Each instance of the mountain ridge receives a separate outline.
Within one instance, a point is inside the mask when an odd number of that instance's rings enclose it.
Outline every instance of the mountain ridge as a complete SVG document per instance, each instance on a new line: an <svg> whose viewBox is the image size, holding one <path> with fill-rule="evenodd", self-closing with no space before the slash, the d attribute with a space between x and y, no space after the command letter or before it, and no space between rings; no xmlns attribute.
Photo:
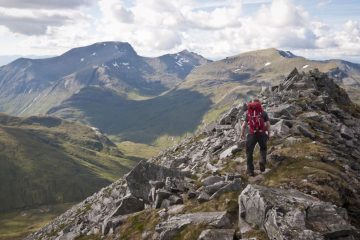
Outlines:
<svg viewBox="0 0 360 240"><path fill-rule="evenodd" d="M256 170L256 177L246 177L245 142L240 140L239 121L244 113L242 105L232 108L218 120L216 125L210 126L146 162L142 161L125 177L96 193L57 218L42 229L26 238L31 239L81 238L90 239L95 238L110 239L120 237L127 239L207 239L211 236L226 236L230 239L256 238L261 239L356 239L360 236L358 216L360 209L359 168L360 153L357 149L360 139L360 107L352 102L344 90L325 74L315 70L304 74L294 70L277 85L263 89L259 96L272 123L269 145L267 170L263 173Z"/></svg>

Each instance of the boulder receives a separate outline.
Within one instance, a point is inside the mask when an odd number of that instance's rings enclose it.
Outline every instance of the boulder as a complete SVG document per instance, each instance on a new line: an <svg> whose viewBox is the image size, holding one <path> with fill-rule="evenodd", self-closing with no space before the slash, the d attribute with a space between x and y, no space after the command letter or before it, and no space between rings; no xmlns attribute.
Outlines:
<svg viewBox="0 0 360 240"><path fill-rule="evenodd" d="M210 200L210 195L205 192L201 192L198 197L197 199L199 203L202 203Z"/></svg>
<svg viewBox="0 0 360 240"><path fill-rule="evenodd" d="M340 237L352 239L354 227L350 225L347 219L347 214L345 209L337 207L331 203L323 202L314 197L305 194L293 189L289 190L272 188L254 185L248 185L239 196L239 221L240 227L248 225L255 226L264 230L268 235L269 239L301 239L305 240L330 239L340 239ZM329 238L329 236L337 236L337 238Z"/></svg>
<svg viewBox="0 0 360 240"><path fill-rule="evenodd" d="M240 150L239 146L236 144L228 148L224 151L220 153L219 158L221 160L225 158L230 157L235 153Z"/></svg>
<svg viewBox="0 0 360 240"><path fill-rule="evenodd" d="M228 184L229 183L227 183L223 181L219 182L218 182L214 184L204 187L204 191L210 195L214 194L216 192L220 189Z"/></svg>
<svg viewBox="0 0 360 240"><path fill-rule="evenodd" d="M352 130L345 125L342 125L340 129L340 133L342 137L349 140L354 138L354 134Z"/></svg>
<svg viewBox="0 0 360 240"><path fill-rule="evenodd" d="M275 125L271 126L271 129L272 135L280 137L289 134L290 130L290 128L286 125L284 120L279 120L281 121L278 121Z"/></svg>
<svg viewBox="0 0 360 240"><path fill-rule="evenodd" d="M239 179L235 179L233 182L229 183L221 188L213 194L210 198L210 200L211 200L220 196L225 193L230 192L234 192L238 191L240 192L242 188L241 180Z"/></svg>
<svg viewBox="0 0 360 240"><path fill-rule="evenodd" d="M154 206L156 208L160 208L163 201L164 200L170 197L171 196L171 192L168 191L163 189L158 189L156 192L156 194Z"/></svg>
<svg viewBox="0 0 360 240"><path fill-rule="evenodd" d="M148 203L148 198L150 191L152 187L149 182L150 180L155 181L165 181L167 177L175 178L179 179L183 179L185 174L182 172L176 170L170 169L145 161L141 161L140 163L129 172L125 178L127 183L128 190L131 194L133 196L137 198L141 198Z"/></svg>
<svg viewBox="0 0 360 240"><path fill-rule="evenodd" d="M227 212L196 212L198 213L184 214L180 215L171 217L167 220L158 224L155 230L160 233L160 240L170 240L180 231L187 225L200 224L216 228L231 228L231 223L228 216Z"/></svg>
<svg viewBox="0 0 360 240"><path fill-rule="evenodd" d="M235 230L233 229L209 229L202 231L198 239L199 240L233 240L235 235Z"/></svg>
<svg viewBox="0 0 360 240"><path fill-rule="evenodd" d="M315 139L315 134L308 129L307 127L299 125L297 125L296 128L296 130L304 136L309 138L311 139Z"/></svg>
<svg viewBox="0 0 360 240"><path fill-rule="evenodd" d="M120 200L120 204L119 205L111 215L113 217L121 215L126 215L132 213L138 212L144 210L145 204L144 206L144 201L137 198L131 195L125 197Z"/></svg>
<svg viewBox="0 0 360 240"><path fill-rule="evenodd" d="M224 180L224 178L219 176L210 176L202 180L202 182L204 186L208 186Z"/></svg>

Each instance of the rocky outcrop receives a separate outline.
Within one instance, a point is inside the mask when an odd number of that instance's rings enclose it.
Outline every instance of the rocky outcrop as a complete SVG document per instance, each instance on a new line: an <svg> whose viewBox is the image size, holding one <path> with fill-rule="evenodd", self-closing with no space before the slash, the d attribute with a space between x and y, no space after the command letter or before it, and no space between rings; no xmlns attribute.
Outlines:
<svg viewBox="0 0 360 240"><path fill-rule="evenodd" d="M244 190L239 197L239 226L244 229L247 224L264 229L270 239L277 239L281 240L292 239L302 239L307 240L316 239L356 239L354 227L349 224L347 214L345 209L337 207L330 203L323 202L311 196L302 193L296 190L289 190L269 188L255 185L248 185Z"/></svg>
<svg viewBox="0 0 360 240"><path fill-rule="evenodd" d="M269 115L272 126L268 152L268 164L265 172L256 171L257 177L246 177L245 142L239 139L240 134L237 128L244 113L243 105L236 106L223 115L217 123L206 127L195 136L184 139L181 143L165 151L146 162L140 162L127 176L84 201L58 218L40 231L32 235L27 239L54 239L65 236L100 235L108 239L119 237L122 228L129 228L128 234L147 228L133 239L170 239L181 236L192 229L199 231L194 239L241 239L264 238L280 240L291 239L357 239L360 209L360 153L357 148L360 144L360 108L351 102L345 92L324 74L314 71L304 74L295 70L278 85L263 89L259 97ZM148 215L153 214L156 222L143 222L141 228L133 226L141 214ZM236 224L240 227L240 232L235 233ZM54 233L53 237L49 237L49 233Z"/></svg>

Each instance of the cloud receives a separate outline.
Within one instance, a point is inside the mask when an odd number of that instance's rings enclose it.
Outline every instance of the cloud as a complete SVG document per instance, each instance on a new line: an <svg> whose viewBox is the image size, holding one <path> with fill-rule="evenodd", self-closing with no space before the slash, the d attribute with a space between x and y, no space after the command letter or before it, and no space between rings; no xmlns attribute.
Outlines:
<svg viewBox="0 0 360 240"><path fill-rule="evenodd" d="M71 18L69 16L57 14L50 14L52 15L41 13L36 16L16 16L7 14L0 11L1 15L0 16L0 25L4 26L14 33L18 33L26 35L41 35L46 34L48 28L52 26L61 26L67 24L71 22Z"/></svg>
<svg viewBox="0 0 360 240"><path fill-rule="evenodd" d="M95 1L93 0L63 0L65 1L57 0L25 0L27 1L21 0L0 0L0 7L10 8L29 9L71 9L86 5L90 5Z"/></svg>

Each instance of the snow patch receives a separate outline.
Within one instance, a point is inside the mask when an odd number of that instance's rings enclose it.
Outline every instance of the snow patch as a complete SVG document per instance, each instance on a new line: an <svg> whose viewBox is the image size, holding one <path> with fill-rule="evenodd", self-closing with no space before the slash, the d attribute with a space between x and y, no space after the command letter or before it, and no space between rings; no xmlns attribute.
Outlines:
<svg viewBox="0 0 360 240"><path fill-rule="evenodd" d="M85 62L83 61L86 59L82 58L80 60L81 62Z"/></svg>
<svg viewBox="0 0 360 240"><path fill-rule="evenodd" d="M125 66L129 66L129 63L127 62L122 62L124 63L120 63Z"/></svg>
<svg viewBox="0 0 360 240"><path fill-rule="evenodd" d="M118 63L115 61L112 65L115 67L119 67Z"/></svg>
<svg viewBox="0 0 360 240"><path fill-rule="evenodd" d="M309 65L305 65L301 68L305 69L309 67Z"/></svg>
<svg viewBox="0 0 360 240"><path fill-rule="evenodd" d="M234 72L238 72L242 70L240 69L235 69Z"/></svg>
<svg viewBox="0 0 360 240"><path fill-rule="evenodd" d="M92 56L96 56L96 52L94 52L93 51Z"/></svg>
<svg viewBox="0 0 360 240"><path fill-rule="evenodd" d="M271 65L271 62L268 62L264 64L264 66L268 66Z"/></svg>
<svg viewBox="0 0 360 240"><path fill-rule="evenodd" d="M179 66L182 67L184 63L186 63L190 62L190 60L186 58L183 57L179 58L178 57L178 53L175 57L175 59L178 61L174 62Z"/></svg>

